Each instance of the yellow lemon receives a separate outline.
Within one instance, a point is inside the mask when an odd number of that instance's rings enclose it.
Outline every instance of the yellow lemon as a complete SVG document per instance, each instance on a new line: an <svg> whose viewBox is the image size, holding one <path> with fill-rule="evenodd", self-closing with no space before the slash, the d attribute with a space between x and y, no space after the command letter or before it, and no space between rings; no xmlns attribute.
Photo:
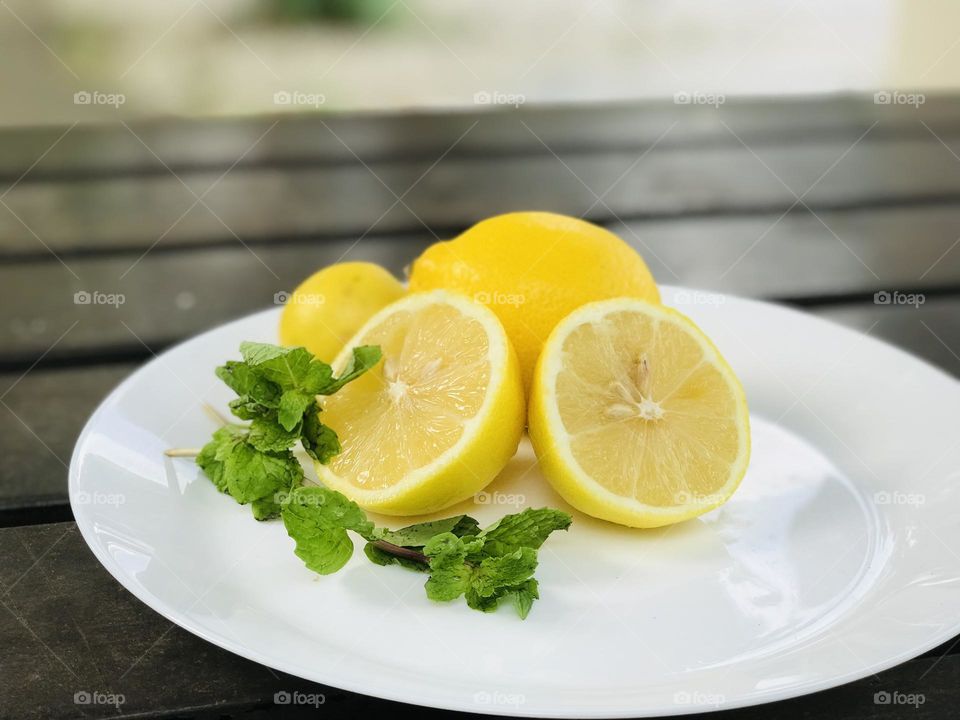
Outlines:
<svg viewBox="0 0 960 720"><path fill-rule="evenodd" d="M406 294L403 285L385 269L373 263L361 262L344 262L325 267L304 280L287 299L280 318L279 333L281 344L289 346L302 346L326 362L336 356L349 338L376 312Z"/></svg>
<svg viewBox="0 0 960 720"><path fill-rule="evenodd" d="M532 388L529 418L529 434L544 476L571 505L594 517L636 527L656 527L692 518L724 503L737 488L746 471L750 453L749 414L740 381L712 343L689 318L670 308L634 299L615 299L585 305L560 322L551 334L538 361Z"/></svg>
<svg viewBox="0 0 960 720"><path fill-rule="evenodd" d="M330 397L322 398L322 420L340 436L343 450L326 465L316 465L320 480L371 511L396 515L413 515L433 512L473 496L492 480L516 452L525 421L525 404L518 362L501 323L487 307L455 293L438 291L409 295L375 314L345 346L333 365L340 372L349 364L352 348L359 345L380 345L384 359L374 368Z"/></svg>
<svg viewBox="0 0 960 720"><path fill-rule="evenodd" d="M410 274L410 290L415 291L443 288L459 291L489 306L500 318L518 354L525 384L528 388L541 346L556 324L577 307L588 302L627 295L659 303L659 292L649 270L640 255L616 235L591 223L571 217L543 212L519 212L492 217L475 225L453 240L431 245L413 264Z"/></svg>

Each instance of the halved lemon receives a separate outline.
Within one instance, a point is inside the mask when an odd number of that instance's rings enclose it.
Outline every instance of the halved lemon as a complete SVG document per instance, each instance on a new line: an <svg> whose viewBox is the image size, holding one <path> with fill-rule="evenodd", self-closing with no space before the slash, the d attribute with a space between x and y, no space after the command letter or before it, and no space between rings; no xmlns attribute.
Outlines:
<svg viewBox="0 0 960 720"><path fill-rule="evenodd" d="M473 496L492 480L515 453L524 427L525 404L518 361L501 323L490 309L465 297L444 291L411 294L379 311L359 330L333 363L338 372L348 364L353 346L380 345L384 359L374 368L333 395L322 399L322 420L339 434L343 450L326 465L316 464L320 480L371 511L395 515L413 515L433 512Z"/></svg>
<svg viewBox="0 0 960 720"><path fill-rule="evenodd" d="M551 334L537 363L531 394L529 431L543 474L570 504L591 516L634 527L658 527L695 517L724 503L737 488L746 471L750 452L749 416L744 392L738 378L713 344L689 318L670 308L626 298L597 302L582 307L563 319Z"/></svg>

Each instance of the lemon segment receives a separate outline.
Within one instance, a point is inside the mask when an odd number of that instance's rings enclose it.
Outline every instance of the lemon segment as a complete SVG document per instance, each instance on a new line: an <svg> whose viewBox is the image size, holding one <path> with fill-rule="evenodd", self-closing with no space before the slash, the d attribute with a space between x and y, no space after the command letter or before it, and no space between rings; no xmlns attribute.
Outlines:
<svg viewBox="0 0 960 720"><path fill-rule="evenodd" d="M529 431L544 476L571 505L592 516L635 527L655 527L689 519L721 505L733 494L745 474L750 454L749 413L741 384L718 350L690 319L668 307L625 298L588 304L573 312L554 329L538 361L531 392Z"/></svg>
<svg viewBox="0 0 960 720"><path fill-rule="evenodd" d="M618 236L605 229L581 219L545 212L516 212L493 217L476 224L454 239L433 244L413 263L410 274L410 290L417 291L443 288L460 292L490 307L501 320L519 357L525 385L529 386L540 350L555 325L568 314L585 303L620 296L636 297L659 303L659 291L647 266L639 254Z"/></svg>
<svg viewBox="0 0 960 720"><path fill-rule="evenodd" d="M322 398L322 420L340 436L343 450L326 465L315 465L321 482L345 494L367 510L394 515L414 515L432 512L469 498L489 483L503 468L516 451L524 426L525 406L518 361L500 322L488 308L454 293L439 291L410 295L376 313L345 346L333 365L341 372L349 361L352 348L359 345L380 345L384 358L377 366L330 397Z"/></svg>
<svg viewBox="0 0 960 720"><path fill-rule="evenodd" d="M346 262L331 265L318 271L302 282L286 300L281 316L279 334L281 344L288 346L302 346L321 359L328 361L336 356L349 338L376 312L404 295L406 291L401 283L383 267L369 262Z"/></svg>

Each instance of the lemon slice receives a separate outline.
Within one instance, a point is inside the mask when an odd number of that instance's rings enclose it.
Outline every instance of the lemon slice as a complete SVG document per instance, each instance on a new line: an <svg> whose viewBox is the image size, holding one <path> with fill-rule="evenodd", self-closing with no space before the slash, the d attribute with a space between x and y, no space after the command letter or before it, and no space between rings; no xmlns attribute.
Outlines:
<svg viewBox="0 0 960 720"><path fill-rule="evenodd" d="M514 455L524 428L525 404L518 361L500 322L490 309L465 297L444 291L412 294L380 310L357 333L332 364L341 372L349 361L351 349L359 345L380 345L384 358L376 367L331 396L322 399L322 420L339 434L343 450L326 465L316 464L320 480L371 511L398 516L430 513L471 497L491 481Z"/></svg>
<svg viewBox="0 0 960 720"><path fill-rule="evenodd" d="M716 348L690 319L670 308L626 298L591 303L575 311L560 322L548 339L537 364L531 394L529 431L543 474L570 504L589 515L634 527L656 527L692 518L720 505L733 494L746 471L750 452L749 414L742 385Z"/></svg>

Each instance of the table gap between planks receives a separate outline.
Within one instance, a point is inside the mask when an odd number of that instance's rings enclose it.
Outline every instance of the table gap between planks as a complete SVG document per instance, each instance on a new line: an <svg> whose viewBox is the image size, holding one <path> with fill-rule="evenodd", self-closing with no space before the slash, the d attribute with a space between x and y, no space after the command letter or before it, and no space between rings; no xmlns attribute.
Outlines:
<svg viewBox="0 0 960 720"><path fill-rule="evenodd" d="M408 710L403 706L308 683L231 655L172 625L134 599L97 564L71 521L65 483L71 449L83 423L103 396L133 369L174 342L274 303L276 294L293 288L309 269L346 258L377 261L397 273L429 243L451 236L483 217L512 210L541 209L583 216L611 228L644 254L658 281L781 301L895 343L960 377L960 97L930 97L920 106L875 104L872 97L835 97L728 101L720 107L651 102L580 107L494 108L485 112L294 116L222 120L182 120L0 131L0 432L4 450L0 480L0 717L260 717L316 714L313 708L278 707L275 692L323 693L322 712L347 717ZM911 662L853 684L768 707L725 712L730 717L943 718L960 702L960 658L951 642ZM874 692L894 690L926 697L920 708L874 704ZM123 693L119 708L76 704L77 692ZM883 293L923 294L923 304L883 304ZM82 303L86 293L124 296L122 305Z"/></svg>

